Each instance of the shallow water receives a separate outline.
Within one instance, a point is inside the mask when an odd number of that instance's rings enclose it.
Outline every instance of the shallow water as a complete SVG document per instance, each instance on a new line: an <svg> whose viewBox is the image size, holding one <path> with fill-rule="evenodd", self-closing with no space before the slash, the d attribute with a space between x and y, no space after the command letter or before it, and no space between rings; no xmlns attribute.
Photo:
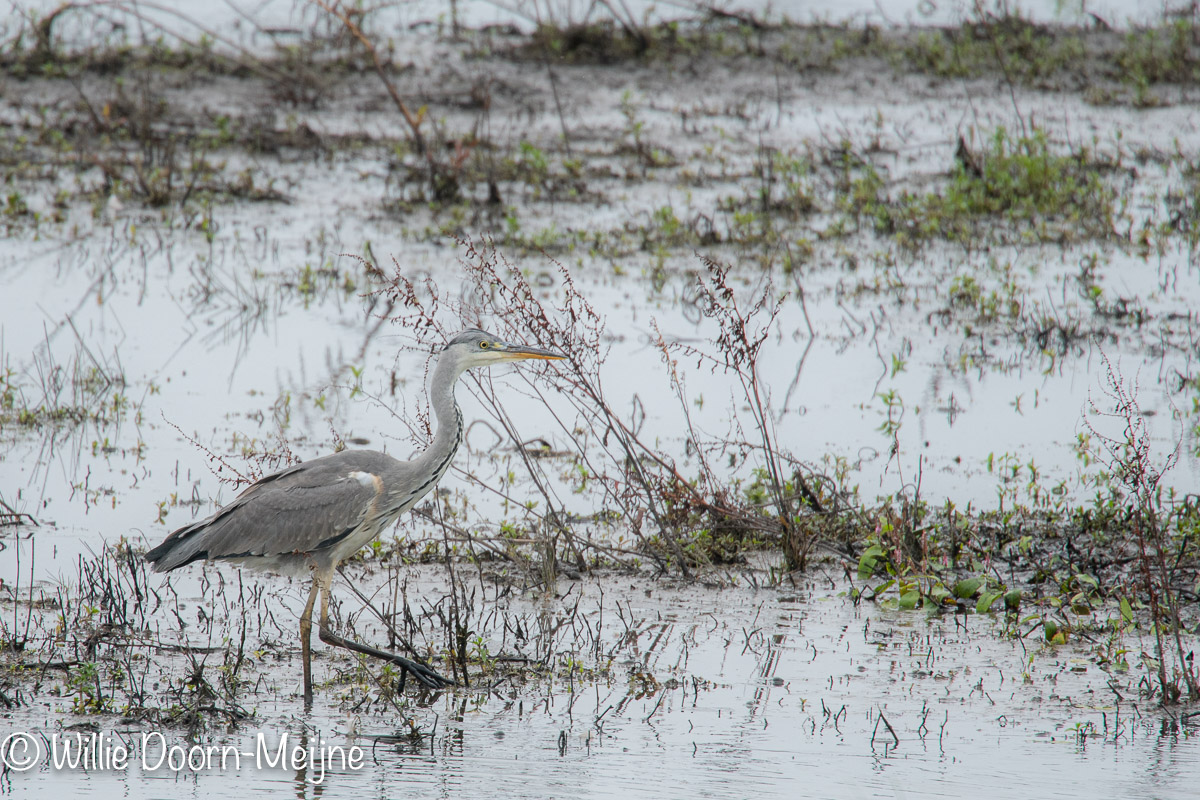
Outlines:
<svg viewBox="0 0 1200 800"><path fill-rule="evenodd" d="M104 742L128 742L130 766L125 769L38 768L5 778L5 789L16 797L79 791L126 797L253 795L289 790L299 796L505 796L522 797L646 795L669 797L793 796L832 797L978 796L991 798L1108 796L1190 798L1200 774L1194 728L1168 725L1155 708L1115 702L1109 684L1132 694L1129 677L1099 670L1086 649L1070 645L1040 651L1036 642L997 638L992 617L933 617L856 607L826 581L794 591L677 587L607 575L599 580L561 581L556 609L578 601L580 622L600 626L601 651L619 651L607 677L520 684L502 678L488 691L464 690L406 710L426 735L396 742L400 720L385 711L346 714L336 710L340 687L327 687L310 715L301 712L297 701L251 693L242 699L257 715L234 734L207 733L190 742L175 731L99 719ZM285 733L305 748L363 748L362 766L354 769L281 769L269 766ZM35 707L8 713L7 727L55 732L56 713ZM297 657L276 666L258 666L270 673L267 683L297 679ZM192 767L174 771L163 759L164 746L192 754ZM508 614L535 613L547 603L508 599L503 605ZM614 610L619 604L639 634L632 644ZM239 763L232 751L198 755L192 748L212 746L245 752ZM317 681L333 668L318 647Z"/></svg>
<svg viewBox="0 0 1200 800"><path fill-rule="evenodd" d="M781 2L758 0L704 4L685 2L657 3L646 0L631 0L619 6L620 11L639 21L655 21L694 14L697 7L708 7L749 14L760 19L786 19L801 23L852 23L890 26L907 25L955 25L972 16L974 4L962 1L892 0L884 4L873 0L812 0ZM164 0L151 6L114 2L103 18L125 22L129 17L118 12L130 8L180 34L194 34L197 28L205 28L239 43L259 46L274 41L287 41L314 23L315 11L291 0L260 0L252 4L240 2L206 3L201 0ZM449 26L452 19L469 28L497 25L514 25L528 32L541 20L578 24L610 17L594 4L577 0L536 3L523 0L501 4L487 0L458 0L451 2L400 3L381 7L374 16L393 26L424 29ZM1155 23L1171 7L1158 0L1094 0L1086 4L1065 4L1054 0L1035 0L1021 4L1020 12L1035 22L1091 26L1099 19L1116 28ZM51 0L14 0L15 9L44 14L58 5Z"/></svg>

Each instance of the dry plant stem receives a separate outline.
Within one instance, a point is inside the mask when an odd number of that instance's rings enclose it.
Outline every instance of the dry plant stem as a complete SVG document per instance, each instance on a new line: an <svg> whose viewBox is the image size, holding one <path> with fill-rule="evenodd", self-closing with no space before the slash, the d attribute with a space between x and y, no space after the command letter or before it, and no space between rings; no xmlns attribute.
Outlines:
<svg viewBox="0 0 1200 800"><path fill-rule="evenodd" d="M312 0L316 5L339 20L347 30L360 42L370 55L375 69L398 110L404 118L410 129L413 145L418 154L424 156L428 155L420 128L425 116L422 112L413 114L388 76L385 65L380 57L376 47L347 12L343 10L338 2L329 3L324 0Z"/></svg>
<svg viewBox="0 0 1200 800"><path fill-rule="evenodd" d="M1168 531L1164 529L1158 507L1161 503L1159 488L1163 475L1173 467L1178 459L1180 439L1160 467L1154 464L1151 452L1151 438L1137 399L1137 383L1130 387L1101 349L1106 381L1105 393L1115 408L1112 412L1098 410L1094 401L1089 401L1093 414L1122 421L1122 439L1117 439L1100 432L1085 417L1085 426L1105 447L1109 468L1132 495L1133 530L1137 541L1139 569L1150 609L1155 636L1157 668L1162 704L1167 705L1178 701L1178 683L1168 678L1163 626L1170 626L1177 661L1176 670L1183 678L1192 699L1200 699L1200 688L1194 668L1185 654L1182 640L1177 593L1171 583L1172 570L1167 562L1169 547Z"/></svg>
<svg viewBox="0 0 1200 800"><path fill-rule="evenodd" d="M1159 663L1160 683L1164 688L1164 705L1168 700L1161 627L1161 617L1164 606L1171 631L1178 670L1182 675L1192 699L1200 699L1200 690L1195 672L1185 653L1181 633L1182 625L1179 615L1179 602L1177 592L1171 587L1170 580L1171 571L1166 558L1168 542L1159 517L1153 508L1140 508L1135 519L1134 528L1139 543L1139 559L1145 583L1152 599ZM1150 565L1155 567L1161 592L1154 591L1154 579L1151 573ZM1147 528L1152 545L1147 547ZM1173 684L1170 693L1175 694Z"/></svg>
<svg viewBox="0 0 1200 800"><path fill-rule="evenodd" d="M541 541L542 549L540 567L543 581L548 591L552 591L557 579L557 544L560 536L566 539L576 554L578 562L583 560L575 550L570 531L562 521L561 502L556 511L547 482L539 467L535 467L526 448L521 445L519 436L509 417L496 399L490 373L486 375L475 375L471 376L486 395L489 409L503 428L509 440L518 443L517 451L537 489L547 503L548 512L542 517L544 534Z"/></svg>
<svg viewBox="0 0 1200 800"><path fill-rule="evenodd" d="M1139 564L1150 609L1155 638L1157 668L1162 704L1167 706L1173 699L1167 678L1162 627L1163 620L1162 606L1156 581L1150 570L1151 559L1147 550L1144 520L1140 508L1135 514L1134 529L1139 549Z"/></svg>
<svg viewBox="0 0 1200 800"><path fill-rule="evenodd" d="M638 24L635 16L624 0L618 0L621 7L620 12L610 0L599 0L599 4L607 8L617 22L630 38L638 44L639 52L645 52L649 46L649 42L645 33Z"/></svg>
<svg viewBox="0 0 1200 800"><path fill-rule="evenodd" d="M564 147L568 158L573 158L569 133L559 92L557 78L551 63L548 44L544 44L541 50L542 61L547 72L558 117L563 137ZM535 2L534 7L536 23L539 28L544 24L542 18L540 6Z"/></svg>
<svg viewBox="0 0 1200 800"><path fill-rule="evenodd" d="M29 524L39 528L41 526L33 516L25 512L18 512L0 497L0 525L14 525Z"/></svg>
<svg viewBox="0 0 1200 800"><path fill-rule="evenodd" d="M353 581L347 580L348 587L371 612L380 623L388 630L390 641L398 644L408 651L416 653L416 649L409 638L399 631L395 627L385 614L378 609L374 604ZM398 600L393 600L394 607L399 607ZM339 568L344 578L345 573ZM408 613L407 605L404 612Z"/></svg>
<svg viewBox="0 0 1200 800"><path fill-rule="evenodd" d="M796 525L797 510L786 490L787 481L775 442L774 427L758 374L757 365L759 354L787 295L773 299L770 282L748 313L741 310L735 293L726 278L726 270L712 259L701 257L709 272L708 281L699 280L700 297L707 301L703 313L718 323L721 330L716 342L722 359L688 346L679 346L679 350L734 375L746 399L759 440L754 451L760 454L768 478L767 486L780 530L787 568L791 570L803 569L813 545L812 536L802 536ZM801 494L818 512L823 511L820 501L797 469L792 475ZM751 331L752 320L762 311L767 319Z"/></svg>
<svg viewBox="0 0 1200 800"><path fill-rule="evenodd" d="M63 2L40 20L35 26L36 48L36 53L39 59L47 60L53 57L52 35L51 31L53 24L63 13L76 7L76 3L68 2Z"/></svg>
<svg viewBox="0 0 1200 800"><path fill-rule="evenodd" d="M788 549L789 570L803 564L815 537L801 535L797 520L797 501L801 498L818 513L825 511L795 462L777 448L765 397L753 363L781 303L764 294L746 315L731 301L732 293L714 264L712 286L700 286L708 302L708 315L722 326L719 357L680 346L679 350L735 374L754 413L757 443L738 444L728 441L705 446L693 424L689 427L692 443L701 455L701 475L696 483L682 476L673 461L641 439L636 418L627 421L617 414L606 395L599 373L605 350L603 320L577 290L567 269L558 264L563 294L554 308L545 307L522 273L505 262L488 243L482 249L465 240L463 265L475 292L467 292L465 300L444 301L450 311L465 320L491 318L515 338L533 338L540 344L566 352L570 368L545 376L579 415L574 424L554 417L569 440L574 442L608 499L624 515L647 554L666 570L656 551L665 547L684 575L689 575L688 560L706 558L704 551L684 552L678 534L716 524L782 535ZM710 465L706 449L728 453L730 448L759 454L764 464L772 514L731 496L725 480ZM395 306L403 310L399 321L423 339L426 332L445 334L440 319L443 300L436 286L426 283L427 299L398 271L388 292ZM583 437L600 444L610 466L594 465ZM643 518L651 519L660 536L657 541L646 539L639 529ZM551 510L560 506L539 479L535 482ZM515 447L522 442L495 411ZM787 491L785 471L792 469L796 492ZM761 311L766 312L766 323L750 322ZM669 348L660 339L660 347L670 364ZM671 383L677 394L682 393L682 380ZM478 395L487 405L496 406L490 396Z"/></svg>

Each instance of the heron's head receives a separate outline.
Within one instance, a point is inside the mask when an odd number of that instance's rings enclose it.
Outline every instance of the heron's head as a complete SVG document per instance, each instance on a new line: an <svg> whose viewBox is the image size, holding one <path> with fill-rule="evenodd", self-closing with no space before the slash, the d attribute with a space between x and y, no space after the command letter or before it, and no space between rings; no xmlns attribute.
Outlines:
<svg viewBox="0 0 1200 800"><path fill-rule="evenodd" d="M564 355L553 351L506 342L479 329L471 329L462 332L451 338L443 348L443 358L451 357L461 369L466 369L526 359L541 359L552 360L565 359Z"/></svg>

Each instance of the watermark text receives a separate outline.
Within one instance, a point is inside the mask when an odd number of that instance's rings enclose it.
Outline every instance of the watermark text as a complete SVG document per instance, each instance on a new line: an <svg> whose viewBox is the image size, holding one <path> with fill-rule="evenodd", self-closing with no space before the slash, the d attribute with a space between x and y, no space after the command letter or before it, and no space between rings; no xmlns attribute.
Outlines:
<svg viewBox="0 0 1200 800"><path fill-rule="evenodd" d="M365 753L360 746L330 744L318 737L314 741L289 732L273 735L262 732L240 745L228 744L182 742L155 731L124 735L111 732L57 732L47 735L17 731L0 738L0 768L6 771L23 772L42 765L54 770L89 771L125 771L136 765L145 773L161 772L188 773L275 769L304 773L305 781L321 785L329 771L358 771L365 765Z"/></svg>

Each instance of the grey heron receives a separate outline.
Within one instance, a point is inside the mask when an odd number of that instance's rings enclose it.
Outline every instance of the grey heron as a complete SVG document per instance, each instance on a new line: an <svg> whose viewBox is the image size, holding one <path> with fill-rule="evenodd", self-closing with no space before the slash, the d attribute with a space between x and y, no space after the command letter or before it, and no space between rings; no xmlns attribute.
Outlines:
<svg viewBox="0 0 1200 800"><path fill-rule="evenodd" d="M525 359L563 359L561 353L504 342L476 328L457 334L443 347L431 379L430 400L439 425L429 447L412 461L401 461L383 453L366 450L346 450L295 465L260 479L206 519L177 529L144 556L156 572L168 572L200 559L236 562L251 568L294 574L312 573L313 582L300 623L305 702L311 704L311 618L316 598L320 595L319 636L322 642L390 661L428 688L441 689L453 683L421 663L335 634L328 624L329 591L335 566L377 537L432 489L447 470L464 434L462 415L453 395L456 382L466 369Z"/></svg>

